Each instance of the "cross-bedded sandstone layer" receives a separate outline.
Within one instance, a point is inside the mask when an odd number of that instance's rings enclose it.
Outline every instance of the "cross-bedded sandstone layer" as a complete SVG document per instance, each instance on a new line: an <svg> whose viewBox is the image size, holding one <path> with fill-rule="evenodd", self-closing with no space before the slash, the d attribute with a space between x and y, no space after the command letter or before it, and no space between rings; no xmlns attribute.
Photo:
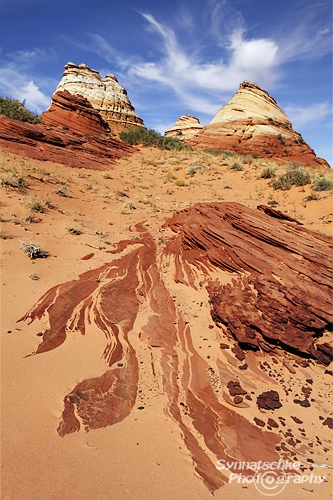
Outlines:
<svg viewBox="0 0 333 500"><path fill-rule="evenodd" d="M64 408L58 430L60 436L79 431L82 427L87 431L115 424L127 417L149 386L160 386L156 398L164 398L164 413L178 425L185 444L192 458L195 470L209 490L214 491L227 481L226 475L216 468L216 460L243 461L277 461L279 457L290 458L309 450L313 443L295 441L289 428L285 438L273 431L284 424L285 417L272 418L273 412L283 412L289 389L277 373L273 376L273 363L288 366L288 370L296 372L288 363L285 354L299 366L309 363L328 363L332 355L328 338L323 343L321 337L328 334L332 319L332 298L329 267L332 242L329 237L309 231L289 220L270 216L274 212L249 209L237 203L197 204L177 213L167 221L158 235L153 235L142 224L133 228L134 238L117 243L113 250L107 252L105 264L80 275L78 279L55 286L44 295L21 320L33 321L47 316L49 324L35 353L41 354L64 344L68 335L85 335L88 323L94 323L105 337L104 358L107 370L77 384L64 398ZM212 319L223 328L217 328L201 319L203 303L192 306L198 294L210 303ZM311 391L310 378L302 387L302 393L309 406ZM209 347L202 346L209 338L209 343L217 342L222 346L207 356ZM238 409L250 408L256 416L248 420ZM260 403L264 397L265 405L256 406L254 393ZM258 411L270 411L268 419ZM297 406L297 414L308 409ZM236 357L226 352L229 347Z"/></svg>
<svg viewBox="0 0 333 500"><path fill-rule="evenodd" d="M100 170L106 170L114 165L116 160L135 151L133 147L127 145L121 141L104 134L103 123L90 108L87 114L87 108L82 104L81 108L77 104L85 101L79 99L75 105L75 110L71 110L72 118L68 121L73 127L72 131L68 126L61 126L38 124L30 124L0 116L0 147L17 154L23 154L30 158L51 161L73 167ZM86 132L82 133L83 130L89 130L91 134ZM79 112L83 108L84 112Z"/></svg>
<svg viewBox="0 0 333 500"><path fill-rule="evenodd" d="M99 137L102 134L110 134L111 132L107 122L105 122L99 113L90 103L87 99L79 95L70 94L67 90L57 92L52 96L52 100L47 112L44 112L41 117L44 124L64 127L68 130Z"/></svg>

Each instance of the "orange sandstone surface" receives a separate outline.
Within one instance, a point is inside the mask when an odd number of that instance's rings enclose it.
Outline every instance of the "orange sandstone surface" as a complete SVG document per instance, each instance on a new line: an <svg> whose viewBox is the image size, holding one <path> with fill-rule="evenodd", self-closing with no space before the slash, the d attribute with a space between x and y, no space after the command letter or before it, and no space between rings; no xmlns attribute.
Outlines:
<svg viewBox="0 0 333 500"><path fill-rule="evenodd" d="M304 485L291 479L279 496L283 499L300 497L306 487L327 500L331 492L332 302L331 275L332 241L332 192L321 193L317 200L305 201L311 193L310 185L275 192L267 179L258 178L263 160L244 163L244 171L231 172L227 160L197 152L159 152L151 148L143 148L117 161L114 170L97 171L26 158L1 150L2 201L2 309L3 457L2 498L129 499L208 498L262 498L252 481L255 472L246 470L247 482L230 481L240 462L283 461L298 463L297 476L326 476L325 481ZM49 254L47 258L30 260L20 249L21 241L40 243ZM193 163L203 167L191 177L186 172ZM218 460L230 463L229 469L219 470Z"/></svg>

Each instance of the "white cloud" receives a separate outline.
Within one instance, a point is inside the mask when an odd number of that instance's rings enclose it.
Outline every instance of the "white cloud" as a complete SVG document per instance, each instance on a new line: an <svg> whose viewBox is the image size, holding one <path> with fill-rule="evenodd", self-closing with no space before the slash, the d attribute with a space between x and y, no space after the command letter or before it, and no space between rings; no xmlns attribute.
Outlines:
<svg viewBox="0 0 333 500"><path fill-rule="evenodd" d="M316 22L315 8L299 10L298 22L287 28L285 23L280 34L277 28L266 37L251 37L241 12L235 8L230 0L207 0L206 8L198 12L198 6L195 2L187 19L185 7L181 8L173 29L158 20L149 13L139 13L146 22L146 29L151 33L150 42L152 50L147 50L145 56L128 57L117 50L104 38L98 34L89 35L93 42L89 48L120 69L120 76L128 88L141 87L144 80L144 88L155 93L172 90L179 104L187 106L190 112L199 112L211 116L238 88L240 83L245 80L252 81L270 92L284 77L282 64L293 60L310 58L326 53L330 46L330 28ZM194 22L200 15L200 26Z"/></svg>
<svg viewBox="0 0 333 500"><path fill-rule="evenodd" d="M175 33L157 21L150 14L143 14L144 18L148 21L150 29L162 38L162 56L157 62L143 62L132 65L129 69L129 75L140 77L152 82L156 82L172 88L182 102L191 105L191 110L198 111L209 114L217 107L217 101L221 101L222 94L236 90L243 80L249 80L257 82L267 88L273 83L276 77L274 71L278 47L273 41L266 39L246 40L244 30L235 26L230 38L226 54L220 50L221 58L215 62L207 63L202 61L196 53L192 54L185 51L177 40ZM227 55L228 63L221 59L223 55ZM198 92L201 92L201 98L198 97Z"/></svg>
<svg viewBox="0 0 333 500"><path fill-rule="evenodd" d="M297 130L305 125L325 119L332 115L332 109L329 103L325 102L323 103L317 103L306 107L296 106L289 106L285 107L285 111L293 125L293 128Z"/></svg>
<svg viewBox="0 0 333 500"><path fill-rule="evenodd" d="M34 67L39 61L44 60L47 56L43 50L36 49L29 51L19 51L15 53L7 54L6 60L0 60L0 94L5 97L9 97L21 101L25 100L26 107L31 110L39 113L45 110L50 102L50 97L41 91L41 83L48 87L53 84L53 80L47 78L40 82L37 78L32 76Z"/></svg>

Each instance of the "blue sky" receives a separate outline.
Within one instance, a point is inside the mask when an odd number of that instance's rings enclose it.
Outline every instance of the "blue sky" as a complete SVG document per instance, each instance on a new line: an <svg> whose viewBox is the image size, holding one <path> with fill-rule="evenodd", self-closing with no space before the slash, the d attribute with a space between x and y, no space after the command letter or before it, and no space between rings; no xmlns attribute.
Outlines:
<svg viewBox="0 0 333 500"><path fill-rule="evenodd" d="M0 0L0 95L25 100L28 108L40 112L46 109L57 84L62 76L64 65L70 61L76 64L84 63L100 72L102 78L107 73L113 73L128 92L129 98L147 127L157 129L162 133L175 122L178 117L187 113L199 117L201 124L207 124L236 91L242 81L248 80L258 84L273 96L292 122L295 130L300 132L319 157L324 157L332 166L332 13L331 0L316 1L304 0L164 0L56 0Z"/></svg>

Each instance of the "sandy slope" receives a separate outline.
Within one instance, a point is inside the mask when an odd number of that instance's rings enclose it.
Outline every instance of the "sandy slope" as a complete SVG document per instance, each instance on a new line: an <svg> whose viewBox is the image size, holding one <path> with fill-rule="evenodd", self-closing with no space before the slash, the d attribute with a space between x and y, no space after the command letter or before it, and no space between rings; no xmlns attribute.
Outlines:
<svg viewBox="0 0 333 500"><path fill-rule="evenodd" d="M276 192L268 186L269 181L257 178L264 166L258 159L239 173L228 170L229 160L217 159L207 154L159 152L153 149L142 148L139 154L119 161L115 169L104 174L21 158L5 152L1 153L2 179L13 179L12 173L25 179L28 188L14 187L7 183L2 188L1 216L2 290L1 332L2 354L2 498L7 499L145 499L209 499L211 494L193 465L193 460L184 441L184 432L177 421L164 412L168 401L160 368L160 356L130 332L129 337L136 350L141 366L138 383L140 392L133 409L126 418L114 425L87 432L83 430L60 437L57 432L63 410L63 399L82 380L98 376L105 371L105 337L94 324L89 325L84 336L72 331L58 348L33 356L41 339L39 335L47 326L46 316L30 324L17 321L53 286L77 279L78 275L100 267L112 260L109 253L120 240L134 240L138 237L133 224L142 223L162 249L167 234L160 229L164 220L176 210L200 201L238 201L252 208L272 200L279 202L277 208L300 220L307 228L330 234L333 220L332 193L322 192L319 200L303 201L311 192L309 186ZM254 401L248 401L249 407L235 409L227 394L219 394L228 408L247 421L283 417L287 423L286 429L280 424L273 437L266 427L260 433L270 439L285 439L285 429L302 442L297 445L297 456L306 468L302 474L310 474L308 458L319 464L331 464L332 434L319 418L329 416L331 409L331 378L313 363L305 369L300 366L290 369L294 361L290 358L286 367L281 356L273 369L295 395L306 379L311 377L315 403L309 408L295 407L291 398L282 394L283 408L275 411L259 410ZM251 370L242 374L231 351L219 349L220 341L229 342L212 322L204 288L196 291L171 283L172 270L165 270L165 282L174 295L178 309L192 328L193 348L202 357L189 356L193 363L189 384L200 384L200 359L210 357L215 364L219 360L226 381L231 377L241 378L241 384L256 393L276 387L282 390L279 380L258 369L251 353L245 358ZM325 475L330 479L323 484L288 484L278 498L330 498L332 484L328 468L314 468L313 473ZM263 498L253 485L226 484L215 492L215 498ZM21 251L20 241L40 243L50 256L32 261ZM217 457L203 441L199 431L193 428L185 411L181 417L214 465ZM193 177L186 176L185 167L195 162L203 168L204 173L197 172ZM142 309L135 325L138 331L145 323L151 312ZM34 212L31 208L33 195L45 206L43 212ZM186 186L176 186L174 177L185 180ZM262 354L260 361L272 364L270 356ZM290 416L296 416L304 423L296 424Z"/></svg>

